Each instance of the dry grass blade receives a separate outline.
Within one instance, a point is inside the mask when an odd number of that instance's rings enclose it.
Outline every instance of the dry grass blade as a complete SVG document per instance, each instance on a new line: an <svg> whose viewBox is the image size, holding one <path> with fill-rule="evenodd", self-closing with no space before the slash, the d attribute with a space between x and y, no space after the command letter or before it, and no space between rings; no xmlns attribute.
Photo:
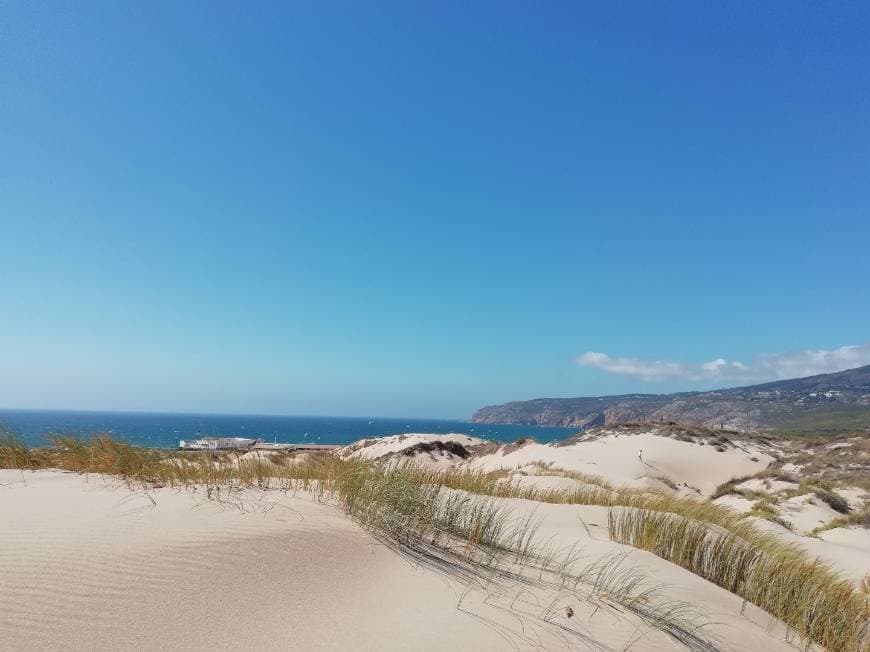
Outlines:
<svg viewBox="0 0 870 652"><path fill-rule="evenodd" d="M691 571L744 598L782 620L807 640L839 652L863 652L870 641L870 601L849 582L841 578L822 562L809 558L800 550L773 540L760 547L732 532L720 532L703 523L680 516L639 509L610 510L609 529L612 540L650 551Z"/></svg>

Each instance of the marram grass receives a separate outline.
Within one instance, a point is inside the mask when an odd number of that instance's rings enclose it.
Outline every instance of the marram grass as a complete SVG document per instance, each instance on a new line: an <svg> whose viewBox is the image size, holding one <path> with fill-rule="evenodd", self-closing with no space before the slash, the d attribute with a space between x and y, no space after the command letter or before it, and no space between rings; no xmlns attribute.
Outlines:
<svg viewBox="0 0 870 652"><path fill-rule="evenodd" d="M773 541L761 548L731 532L716 532L707 525L678 515L639 509L610 510L608 522L611 540L650 551L740 596L782 620L805 639L837 652L864 652L870 643L870 602L852 583L841 578L826 564L809 558L799 549Z"/></svg>

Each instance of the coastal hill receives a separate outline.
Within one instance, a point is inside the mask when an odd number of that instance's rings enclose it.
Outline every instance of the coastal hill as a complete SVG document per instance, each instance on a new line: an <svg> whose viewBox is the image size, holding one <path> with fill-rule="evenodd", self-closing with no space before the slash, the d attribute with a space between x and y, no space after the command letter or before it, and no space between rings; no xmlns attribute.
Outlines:
<svg viewBox="0 0 870 652"><path fill-rule="evenodd" d="M542 398L483 407L474 413L471 420L480 423L555 426L584 428L628 421L675 421L712 427L739 430L765 430L795 432L834 433L849 430L870 429L870 365L839 372L771 382L751 386L700 392L686 392L666 394L634 394L592 397L564 398Z"/></svg>

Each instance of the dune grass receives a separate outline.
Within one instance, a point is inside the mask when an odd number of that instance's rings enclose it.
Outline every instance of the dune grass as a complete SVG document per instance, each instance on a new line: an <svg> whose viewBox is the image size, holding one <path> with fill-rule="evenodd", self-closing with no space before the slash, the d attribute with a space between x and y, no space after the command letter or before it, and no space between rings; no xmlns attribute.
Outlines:
<svg viewBox="0 0 870 652"><path fill-rule="evenodd" d="M513 480L504 471L430 470L411 464L390 466L325 454L290 456L245 456L238 453L190 454L141 449L100 434L88 440L54 436L52 447L31 449L8 437L0 442L0 468L34 469L51 468L116 476L132 487L204 487L209 496L251 487L289 491L307 491L317 499L334 502L363 527L418 558L438 558L473 569L499 573L518 565L536 569L540 580L548 576L550 583L577 588L602 581L591 568L576 570L572 552L556 551L535 542L536 523L531 517L516 521L499 498L515 498L548 503L610 506L609 529L613 540L652 552L711 581L779 617L804 638L832 650L848 652L866 649L870 611L867 598L825 565L810 559L798 548L782 544L775 536L758 531L741 515L711 502L581 481L575 489L544 490ZM650 622L671 623L666 626L690 636L694 630L680 607L641 607L633 600L643 593L625 575L624 594L615 601Z"/></svg>
<svg viewBox="0 0 870 652"><path fill-rule="evenodd" d="M835 528L860 527L870 529L870 504L866 503L863 510L853 512L846 516L838 517L824 524L819 526L808 532L808 536L816 536L821 533Z"/></svg>
<svg viewBox="0 0 870 652"><path fill-rule="evenodd" d="M281 489L308 489L322 499L334 499L356 522L414 559L442 568L446 565L489 583L509 581L514 588L498 589L507 592L530 585L569 595L580 601L614 605L633 613L650 626L661 630L699 650L710 648L699 632L706 622L692 604L664 599L658 588L648 582L643 574L622 564L623 558L617 555L581 567L579 549L558 549L537 540L538 521L533 512L517 519L497 496L484 490L504 485L502 473L435 473L412 466L386 466L327 455L308 457L282 474ZM562 623L552 626L571 634Z"/></svg>
<svg viewBox="0 0 870 652"><path fill-rule="evenodd" d="M24 469L39 468L34 461L33 453L23 443L12 436L7 434L0 433L0 468L13 469Z"/></svg>
<svg viewBox="0 0 870 652"><path fill-rule="evenodd" d="M605 489L613 489L613 485L600 476L578 472L560 467L551 462L536 461L532 463L536 470L536 475L545 476L562 477L576 480L586 484L598 486Z"/></svg>
<svg viewBox="0 0 870 652"><path fill-rule="evenodd" d="M729 494L744 495L743 491L737 489L737 486L753 477L751 476L741 476L730 479L726 482L718 485L709 499L713 500Z"/></svg>
<svg viewBox="0 0 870 652"><path fill-rule="evenodd" d="M519 480L510 480L503 475L470 470L431 471L410 467L407 472L414 474L418 482L429 484L439 484L455 489L502 498L514 498L546 503L588 505L635 508L675 514L723 528L760 545L766 545L769 537L759 532L740 514L726 507L702 500L646 490L612 486L599 479L597 483L580 484L572 489L541 489L529 484L524 484ZM588 482L589 476L577 475L582 477L581 482ZM562 477L574 477L569 471Z"/></svg>
<svg viewBox="0 0 870 652"><path fill-rule="evenodd" d="M799 549L771 539L763 549L730 532L715 532L704 524L678 515L635 509L611 510L608 523L611 539L646 550L679 565L740 596L782 620L805 639L833 651L863 652L870 641L870 602L849 581L842 579L824 563L809 558Z"/></svg>

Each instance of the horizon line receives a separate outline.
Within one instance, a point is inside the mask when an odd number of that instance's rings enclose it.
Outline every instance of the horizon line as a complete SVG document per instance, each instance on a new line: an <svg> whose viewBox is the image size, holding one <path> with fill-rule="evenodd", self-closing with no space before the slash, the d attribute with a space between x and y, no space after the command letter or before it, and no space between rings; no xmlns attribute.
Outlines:
<svg viewBox="0 0 870 652"><path fill-rule="evenodd" d="M51 408L11 407L0 407L0 413L7 412L46 412L92 414L143 414L173 416L217 416L248 417L287 418L320 418L343 419L417 420L440 421L451 421L471 423L468 417L464 418L409 416L399 416L395 417L385 416L361 415L289 414L242 412L227 412L189 411L173 411L134 409L127 410L119 409Z"/></svg>

